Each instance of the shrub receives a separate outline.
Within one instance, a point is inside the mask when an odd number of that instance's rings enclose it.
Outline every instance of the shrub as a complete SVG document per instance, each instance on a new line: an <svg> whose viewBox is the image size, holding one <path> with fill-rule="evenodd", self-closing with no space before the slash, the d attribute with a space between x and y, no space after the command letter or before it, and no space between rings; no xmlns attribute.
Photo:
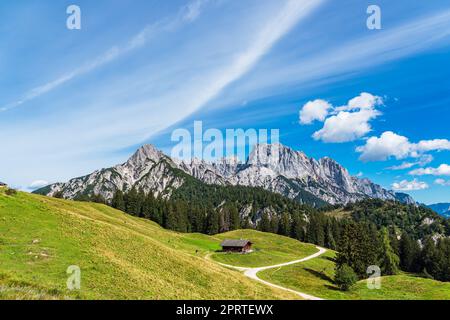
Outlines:
<svg viewBox="0 0 450 320"><path fill-rule="evenodd" d="M341 291L347 291L351 289L351 288L358 280L358 278L356 274L352 268L346 264L342 264L336 271L335 280L336 286L337 284Z"/></svg>
<svg viewBox="0 0 450 320"><path fill-rule="evenodd" d="M6 195L11 196L16 195L17 193L17 191L15 189L9 188L5 191Z"/></svg>
<svg viewBox="0 0 450 320"><path fill-rule="evenodd" d="M62 191L59 191L55 192L53 196L54 198L63 199L64 197L63 193Z"/></svg>

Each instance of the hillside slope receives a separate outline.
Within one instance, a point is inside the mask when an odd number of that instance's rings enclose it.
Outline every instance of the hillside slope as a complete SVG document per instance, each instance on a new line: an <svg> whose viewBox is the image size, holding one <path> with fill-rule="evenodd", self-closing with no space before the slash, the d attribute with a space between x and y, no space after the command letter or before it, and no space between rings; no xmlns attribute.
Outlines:
<svg viewBox="0 0 450 320"><path fill-rule="evenodd" d="M335 273L335 252L329 251L320 257L301 263L277 269L271 269L258 273L259 277L265 280L294 290L298 290L321 298L333 300L450 300L450 283L436 281L405 273L392 276L386 276L381 278L381 289L369 289L366 280L359 281L351 291L345 292L339 290L333 280Z"/></svg>
<svg viewBox="0 0 450 320"><path fill-rule="evenodd" d="M220 239L198 234L181 234L165 230L152 222L132 217L103 205L62 200L21 193L11 196L5 195L4 191L0 191L0 299L207 299L297 299L298 297L251 281L238 272L227 269L204 259L205 253L219 248ZM81 290L77 291L66 290L67 268L73 265L79 266L81 270Z"/></svg>

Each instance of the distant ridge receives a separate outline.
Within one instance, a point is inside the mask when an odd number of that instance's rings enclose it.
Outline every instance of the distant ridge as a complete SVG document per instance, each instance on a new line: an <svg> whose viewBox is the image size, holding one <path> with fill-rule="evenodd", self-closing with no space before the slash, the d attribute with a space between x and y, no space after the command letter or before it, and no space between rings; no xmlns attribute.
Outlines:
<svg viewBox="0 0 450 320"><path fill-rule="evenodd" d="M450 203L439 203L430 205L426 206L428 207L434 211L442 216L447 217L445 218L450 218Z"/></svg>

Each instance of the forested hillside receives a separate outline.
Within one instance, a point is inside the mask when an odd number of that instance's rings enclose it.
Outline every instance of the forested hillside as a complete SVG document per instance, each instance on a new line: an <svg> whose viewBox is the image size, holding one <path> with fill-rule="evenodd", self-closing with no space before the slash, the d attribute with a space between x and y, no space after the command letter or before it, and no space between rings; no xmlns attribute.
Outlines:
<svg viewBox="0 0 450 320"><path fill-rule="evenodd" d="M153 220L165 228L182 232L199 232L211 235L243 228L248 228L282 235L338 251L337 266L349 266L359 279L368 276L366 268L372 265L379 265L384 274L395 274L401 270L444 281L450 281L450 249L448 237L450 233L450 222L429 209L421 206L403 204L399 202L370 199L342 206L324 206L320 208L314 208L263 189L237 186L223 186L207 185L192 178L183 186L174 191L170 199L155 198L152 193L147 194L141 190L132 189L125 193L117 191L109 204L132 215ZM94 196L87 200L108 203L100 196Z"/></svg>

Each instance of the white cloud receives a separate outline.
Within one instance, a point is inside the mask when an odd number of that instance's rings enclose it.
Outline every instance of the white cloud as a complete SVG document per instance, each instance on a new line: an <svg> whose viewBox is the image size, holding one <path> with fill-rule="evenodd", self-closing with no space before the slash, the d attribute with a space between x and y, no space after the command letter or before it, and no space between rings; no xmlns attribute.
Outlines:
<svg viewBox="0 0 450 320"><path fill-rule="evenodd" d="M372 130L369 121L376 118L381 114L379 111L372 109L366 109L356 112L347 112L341 111L335 116L327 118L322 129L313 134L313 138L316 140L321 140L328 143L339 143L353 141L363 137Z"/></svg>
<svg viewBox="0 0 450 320"><path fill-rule="evenodd" d="M30 190L36 190L38 189L46 186L50 184L47 181L43 180L36 180L31 183L28 188Z"/></svg>
<svg viewBox="0 0 450 320"><path fill-rule="evenodd" d="M331 108L332 110L332 105L327 101L320 99L316 99L318 100L310 101L304 105L300 112L300 124L310 124L317 120L323 122L328 115Z"/></svg>
<svg viewBox="0 0 450 320"><path fill-rule="evenodd" d="M440 151L446 150L450 150L450 141L446 139L436 139L432 140L425 140L421 141L414 146L415 151L424 152L431 151L435 150Z"/></svg>
<svg viewBox="0 0 450 320"><path fill-rule="evenodd" d="M427 183L416 180L418 179L411 180L413 181L404 180L400 182L396 182L392 184L392 189L396 191L411 191L428 189L429 185Z"/></svg>
<svg viewBox="0 0 450 320"><path fill-rule="evenodd" d="M380 137L372 137L367 140L365 145L357 148L356 151L362 153L359 160L366 161L382 161L386 160L392 156L398 159L402 159L407 157L409 155L411 146L409 142L408 138L398 135L390 131L388 131L383 133Z"/></svg>
<svg viewBox="0 0 450 320"><path fill-rule="evenodd" d="M443 179L439 178L440 179L436 179L434 182L435 184L443 186L450 186L450 180L447 180L447 181Z"/></svg>
<svg viewBox="0 0 450 320"><path fill-rule="evenodd" d="M440 166L436 168L430 167L426 168L422 168L414 170L409 173L411 175L417 175L421 176L425 175L444 176L450 176L450 165L446 164L441 164Z"/></svg>
<svg viewBox="0 0 450 320"><path fill-rule="evenodd" d="M339 143L353 141L363 137L372 130L371 126L369 122L382 114L374 108L383 102L381 97L375 96L369 93L361 93L360 95L350 100L347 105L335 108L332 113L335 114L326 119L323 128L312 135L315 140L321 140L327 143ZM329 114L328 113L329 107L324 111L324 106L322 102L321 114L312 113L314 106L319 103L314 104L306 105L300 113L300 119L301 123L310 123L316 119L321 120ZM308 111L302 116L306 106ZM320 102L321 100L315 100Z"/></svg>
<svg viewBox="0 0 450 320"><path fill-rule="evenodd" d="M349 111L361 109L372 109L376 106L381 105L383 104L383 100L380 96L375 96L369 93L363 92L358 96L350 100L346 106L342 106L335 109L337 111Z"/></svg>
<svg viewBox="0 0 450 320"><path fill-rule="evenodd" d="M418 165L423 166L424 166L430 163L434 160L434 158L433 156L428 154L423 154L425 155L422 155L417 163Z"/></svg>
<svg viewBox="0 0 450 320"><path fill-rule="evenodd" d="M393 170L400 170L409 169L413 167L418 165L420 166L424 166L427 164L428 164L434 160L432 159L434 159L432 155L427 155L425 154L420 157L419 161L415 162L404 162L399 165L389 167L386 169Z"/></svg>
<svg viewBox="0 0 450 320"><path fill-rule="evenodd" d="M449 141L444 139L428 140L423 140L418 143L411 143L407 137L399 135L391 131L388 131L383 133L380 137L371 137L367 140L365 145L355 148L357 152L361 153L360 160L365 161L385 161L392 157L399 159L404 159L409 157L418 158L420 157L420 160L412 165L425 165L433 160L432 155L423 154L423 152L448 150L446 148ZM404 169L408 164L405 163Z"/></svg>
<svg viewBox="0 0 450 320"><path fill-rule="evenodd" d="M416 163L408 162L403 162L402 164L394 166L389 167L386 169L393 170L400 170L409 169L416 165Z"/></svg>

